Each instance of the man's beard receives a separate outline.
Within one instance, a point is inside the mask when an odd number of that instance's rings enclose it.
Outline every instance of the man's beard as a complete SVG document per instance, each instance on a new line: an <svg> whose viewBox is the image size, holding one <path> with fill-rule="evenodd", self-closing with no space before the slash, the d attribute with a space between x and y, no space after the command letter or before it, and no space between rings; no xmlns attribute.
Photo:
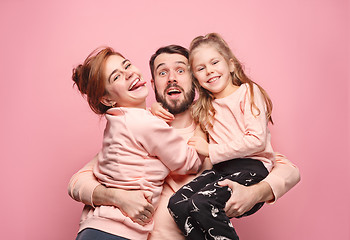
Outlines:
<svg viewBox="0 0 350 240"><path fill-rule="evenodd" d="M165 108L166 109L171 113L175 115L176 114L182 113L186 111L192 104L194 100L195 96L195 89L193 85L192 86L190 91L186 92L185 93L184 89L175 83L172 83L167 86L163 93L163 95L159 94L155 86L155 95L157 102L161 103L164 109ZM182 101L178 99L171 99L167 101L165 97L163 97L167 95L167 90L172 87L175 87L180 89L184 95L184 97Z"/></svg>

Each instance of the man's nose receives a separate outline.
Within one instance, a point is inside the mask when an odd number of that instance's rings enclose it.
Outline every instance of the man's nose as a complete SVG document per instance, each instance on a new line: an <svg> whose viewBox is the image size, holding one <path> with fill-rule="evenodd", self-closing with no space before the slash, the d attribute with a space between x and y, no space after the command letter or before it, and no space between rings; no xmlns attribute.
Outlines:
<svg viewBox="0 0 350 240"><path fill-rule="evenodd" d="M170 71L168 77L168 83L176 82L177 81L176 78L176 74L172 71Z"/></svg>

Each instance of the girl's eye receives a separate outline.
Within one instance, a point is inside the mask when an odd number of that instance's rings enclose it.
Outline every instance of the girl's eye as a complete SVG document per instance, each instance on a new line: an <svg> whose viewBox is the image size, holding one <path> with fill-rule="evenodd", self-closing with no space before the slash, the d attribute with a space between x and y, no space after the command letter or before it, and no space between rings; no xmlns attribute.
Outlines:
<svg viewBox="0 0 350 240"><path fill-rule="evenodd" d="M204 67L201 67L197 68L197 71L201 71L205 68Z"/></svg>
<svg viewBox="0 0 350 240"><path fill-rule="evenodd" d="M215 62L214 60L212 64L214 65L218 63L219 61L216 60Z"/></svg>

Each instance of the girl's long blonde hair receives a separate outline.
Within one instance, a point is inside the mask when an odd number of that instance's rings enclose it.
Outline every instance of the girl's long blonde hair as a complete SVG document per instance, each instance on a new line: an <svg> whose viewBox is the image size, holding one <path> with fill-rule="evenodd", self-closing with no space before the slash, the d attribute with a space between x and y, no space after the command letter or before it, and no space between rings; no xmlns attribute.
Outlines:
<svg viewBox="0 0 350 240"><path fill-rule="evenodd" d="M234 55L228 45L220 35L216 33L210 33L204 36L199 36L193 39L190 45L189 51L190 50L189 60L191 67L193 60L193 51L200 46L204 44L209 45L215 47L218 52L223 56L227 63L229 63L231 58L233 61L235 72L231 72L232 82L234 85L239 86L246 83L249 85L249 89L251 97L250 101L252 114L254 115L253 108L257 109L259 116L260 111L254 102L253 84L257 85L262 93L263 94L267 109L267 120L273 124L271 115L272 111L272 102L267 93L262 87L250 79L245 73L242 65L238 59ZM197 79L196 79L192 73L192 78L199 93L199 98L194 104L192 108L192 114L194 119L197 124L200 124L201 129L207 133L207 127L212 128L212 124L214 119L215 114L215 110L211 102L215 99L213 94L209 91L202 87L200 85Z"/></svg>

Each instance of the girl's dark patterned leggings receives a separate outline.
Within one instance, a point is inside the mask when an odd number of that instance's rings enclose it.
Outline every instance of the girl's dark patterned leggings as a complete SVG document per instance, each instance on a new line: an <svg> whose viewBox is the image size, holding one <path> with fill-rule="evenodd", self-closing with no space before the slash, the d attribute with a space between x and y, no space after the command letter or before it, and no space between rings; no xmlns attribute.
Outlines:
<svg viewBox="0 0 350 240"><path fill-rule="evenodd" d="M226 215L224 209L226 203L231 195L231 191L227 186L223 187L219 186L217 182L227 179L234 181L246 186L252 185L257 183L264 179L269 173L260 160L247 159L234 159L217 164L215 164L211 170L206 170L199 176L176 192L169 200L168 208L176 223L185 236L187 240L215 239L226 240L238 240L239 238L229 219ZM251 215L261 208L264 203L257 203L251 210L238 217Z"/></svg>

